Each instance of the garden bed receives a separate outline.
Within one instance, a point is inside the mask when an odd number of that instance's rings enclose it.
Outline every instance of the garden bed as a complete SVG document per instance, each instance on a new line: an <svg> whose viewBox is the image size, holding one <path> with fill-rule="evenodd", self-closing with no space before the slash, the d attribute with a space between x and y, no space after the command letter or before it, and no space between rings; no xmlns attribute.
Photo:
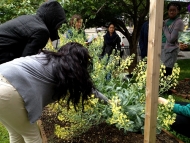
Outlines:
<svg viewBox="0 0 190 143"><path fill-rule="evenodd" d="M82 134L78 137L74 138L70 140L64 140L59 138L54 135L54 124L60 121L56 120L56 115L54 114L46 108L45 109L43 112L43 114L39 123L40 124L42 124L41 127L42 134L44 142L42 143L140 143L144 142L144 135L143 135L140 133L127 132L126 135L123 130L120 130L113 125L109 125L105 123L103 123L97 126L95 126L91 128L87 132ZM170 134L168 132L162 131L160 134L156 135L156 143L177 143L182 142L178 140Z"/></svg>
<svg viewBox="0 0 190 143"><path fill-rule="evenodd" d="M179 82L175 89L170 89L173 94L181 97L185 99L190 99L190 78L186 78L183 80L179 81Z"/></svg>

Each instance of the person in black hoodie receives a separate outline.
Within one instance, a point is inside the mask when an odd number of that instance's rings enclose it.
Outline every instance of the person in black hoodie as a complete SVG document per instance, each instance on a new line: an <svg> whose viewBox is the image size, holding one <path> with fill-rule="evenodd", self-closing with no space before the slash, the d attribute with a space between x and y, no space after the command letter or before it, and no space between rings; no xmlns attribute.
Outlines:
<svg viewBox="0 0 190 143"><path fill-rule="evenodd" d="M119 50L121 55L121 46L120 44L121 40L119 36L116 32L115 29L115 25L113 23L109 23L108 27L108 31L107 32L104 36L104 40L103 49L101 56L103 57L104 55L108 54L109 57L112 53L113 49L115 49L117 54L117 50L118 52ZM117 45L117 49L116 47Z"/></svg>
<svg viewBox="0 0 190 143"><path fill-rule="evenodd" d="M58 32L58 30L63 23L66 22L66 19L64 10L61 5L57 1L53 0L51 0L42 4L38 9L36 14L34 15L23 15L16 18L8 21L0 25L0 64L10 61L16 58L23 57L36 54L42 49L44 48L50 37L51 41L53 41L59 39Z"/></svg>

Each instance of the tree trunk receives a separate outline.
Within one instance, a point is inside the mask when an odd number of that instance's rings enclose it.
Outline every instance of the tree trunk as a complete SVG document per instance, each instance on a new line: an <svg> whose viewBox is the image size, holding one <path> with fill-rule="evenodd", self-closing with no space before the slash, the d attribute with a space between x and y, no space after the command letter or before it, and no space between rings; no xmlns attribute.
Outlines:
<svg viewBox="0 0 190 143"><path fill-rule="evenodd" d="M137 52L138 39L136 39L133 35L131 40L129 40L129 43L130 55L135 54L135 55L134 59L129 68L129 73L130 75L132 71L133 71L137 64L137 55L138 57Z"/></svg>

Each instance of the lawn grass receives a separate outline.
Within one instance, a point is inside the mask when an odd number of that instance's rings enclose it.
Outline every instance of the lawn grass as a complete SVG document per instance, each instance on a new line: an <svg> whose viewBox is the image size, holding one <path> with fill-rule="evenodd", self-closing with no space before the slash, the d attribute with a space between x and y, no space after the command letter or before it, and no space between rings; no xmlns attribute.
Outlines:
<svg viewBox="0 0 190 143"><path fill-rule="evenodd" d="M185 59L181 60L177 60L177 62L180 68L180 73L178 81L179 79L179 81L184 79L185 78L190 78L190 59Z"/></svg>
<svg viewBox="0 0 190 143"><path fill-rule="evenodd" d="M0 124L0 143L9 143L9 138L7 130L3 127L1 123Z"/></svg>
<svg viewBox="0 0 190 143"><path fill-rule="evenodd" d="M180 68L180 73L178 81L184 80L186 78L190 78L190 65L189 67L190 63L190 59L180 59L182 60L177 60L177 62ZM186 102L190 102L190 100L188 100L178 96L174 96L174 99L177 101Z"/></svg>
<svg viewBox="0 0 190 143"><path fill-rule="evenodd" d="M180 73L178 81L179 79L179 81L184 79L185 78L190 78L190 59L184 59L182 60L178 60L177 62L180 68ZM9 143L9 140L8 133L4 127L0 124L0 143ZM183 136L175 133L176 132L170 132L173 134L178 138L186 143L190 143L190 139ZM177 96L174 96L174 98L177 102L178 101L190 102L190 101Z"/></svg>

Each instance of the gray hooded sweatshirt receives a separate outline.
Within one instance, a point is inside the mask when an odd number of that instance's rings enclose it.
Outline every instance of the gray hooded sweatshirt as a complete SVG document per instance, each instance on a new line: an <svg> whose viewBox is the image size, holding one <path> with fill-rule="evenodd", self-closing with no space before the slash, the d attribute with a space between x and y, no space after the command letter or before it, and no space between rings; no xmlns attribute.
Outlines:
<svg viewBox="0 0 190 143"><path fill-rule="evenodd" d="M0 65L0 74L4 76L10 83L18 92L23 99L28 116L29 121L32 123L36 122L40 117L42 113L43 108L50 103L53 102L52 97L54 94L56 87L56 82L53 75L53 67L54 63L52 60L48 62L45 55L42 52L41 54L13 59L15 60Z"/></svg>

